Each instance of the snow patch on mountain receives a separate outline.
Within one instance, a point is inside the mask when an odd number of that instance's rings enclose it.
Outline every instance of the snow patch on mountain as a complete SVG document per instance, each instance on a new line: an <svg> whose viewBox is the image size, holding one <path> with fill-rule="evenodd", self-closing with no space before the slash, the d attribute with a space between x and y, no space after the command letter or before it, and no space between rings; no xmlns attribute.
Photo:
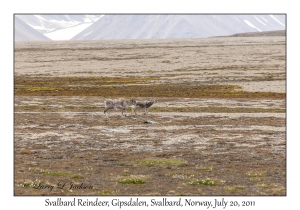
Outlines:
<svg viewBox="0 0 300 210"><path fill-rule="evenodd" d="M268 22L264 17L260 17L266 22Z"/></svg>
<svg viewBox="0 0 300 210"><path fill-rule="evenodd" d="M263 31L261 30L254 25L249 21L248 20L244 20L245 23L249 26L255 29L260 32Z"/></svg>
<svg viewBox="0 0 300 210"><path fill-rule="evenodd" d="M272 15L269 16L271 17L276 21L283 26L286 26L284 24L279 21L279 20Z"/></svg>
<svg viewBox="0 0 300 210"><path fill-rule="evenodd" d="M256 17L254 18L262 24L266 26L266 24L262 22L259 18Z"/></svg>
<svg viewBox="0 0 300 210"><path fill-rule="evenodd" d="M68 40L97 21L105 15L45 15L35 14L33 15L15 15L19 18L34 29L43 34L52 40Z"/></svg>
<svg viewBox="0 0 300 210"><path fill-rule="evenodd" d="M45 33L44 35L52 40L69 40L77 34L79 33L94 23L81 23L83 24L79 24L72 27L68 27L64 29L56 30L52 32L48 33Z"/></svg>
<svg viewBox="0 0 300 210"><path fill-rule="evenodd" d="M90 32L84 35L85 36L86 36L93 32L94 31L90 31Z"/></svg>

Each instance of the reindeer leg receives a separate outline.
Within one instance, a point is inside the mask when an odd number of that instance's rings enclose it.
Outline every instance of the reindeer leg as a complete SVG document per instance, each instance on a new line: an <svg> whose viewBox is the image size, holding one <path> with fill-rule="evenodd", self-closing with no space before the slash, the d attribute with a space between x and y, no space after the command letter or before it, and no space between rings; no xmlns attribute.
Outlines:
<svg viewBox="0 0 300 210"><path fill-rule="evenodd" d="M132 110L135 116L136 116L136 107L132 107Z"/></svg>
<svg viewBox="0 0 300 210"><path fill-rule="evenodd" d="M125 110L125 118L127 115L127 108L123 109Z"/></svg>
<svg viewBox="0 0 300 210"><path fill-rule="evenodd" d="M104 113L108 118L108 114L107 111L113 108L111 107L107 107L104 109Z"/></svg>
<svg viewBox="0 0 300 210"><path fill-rule="evenodd" d="M133 114L136 115L136 107L132 107L132 116Z"/></svg>

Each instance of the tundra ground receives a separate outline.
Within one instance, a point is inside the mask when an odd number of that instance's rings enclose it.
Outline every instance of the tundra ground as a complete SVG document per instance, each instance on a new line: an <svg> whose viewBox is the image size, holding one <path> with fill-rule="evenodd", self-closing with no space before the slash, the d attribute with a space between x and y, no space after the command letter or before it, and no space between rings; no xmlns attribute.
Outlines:
<svg viewBox="0 0 300 210"><path fill-rule="evenodd" d="M285 84L286 80L285 53L285 37L231 37L177 40L93 41L72 42L15 42L14 146L14 195L20 195L162 195L286 195L286 103ZM109 118L105 117L103 103L106 98L133 98L137 100L149 100L153 98L158 101L149 109L149 115L144 115L142 110L137 111L138 116L130 115L131 110L127 109L127 116L122 119L120 111L108 110Z"/></svg>

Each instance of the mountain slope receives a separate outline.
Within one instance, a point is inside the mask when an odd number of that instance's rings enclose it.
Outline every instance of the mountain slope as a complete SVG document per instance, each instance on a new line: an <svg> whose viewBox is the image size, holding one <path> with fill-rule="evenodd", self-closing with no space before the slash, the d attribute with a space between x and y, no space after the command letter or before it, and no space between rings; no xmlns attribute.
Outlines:
<svg viewBox="0 0 300 210"><path fill-rule="evenodd" d="M46 40L50 40L49 38L45 36L41 33L30 26L19 18L15 16L15 23L14 21L15 26L14 37L15 41L34 41L38 40L42 41Z"/></svg>
<svg viewBox="0 0 300 210"><path fill-rule="evenodd" d="M201 38L213 36L225 36L238 33L251 32L279 30L285 30L285 15L106 15L71 39L76 40L88 40L111 39L154 39L177 38Z"/></svg>
<svg viewBox="0 0 300 210"><path fill-rule="evenodd" d="M52 40L68 40L86 28L91 25L104 15L15 15L17 17L25 22L32 27Z"/></svg>

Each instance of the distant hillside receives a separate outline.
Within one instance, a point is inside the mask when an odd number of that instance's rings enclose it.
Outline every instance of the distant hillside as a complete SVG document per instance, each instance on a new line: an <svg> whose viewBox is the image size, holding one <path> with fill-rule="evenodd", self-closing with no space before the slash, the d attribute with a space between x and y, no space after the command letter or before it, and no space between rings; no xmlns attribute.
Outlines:
<svg viewBox="0 0 300 210"><path fill-rule="evenodd" d="M281 31L286 29L286 15L282 14L234 15L222 15L180 14L176 15L168 14L161 15L145 14L120 14L113 15L109 14L77 15L67 14L63 15L57 14L50 15L36 14L21 14L15 16L15 40L21 40L25 41L32 40L96 40L133 39L163 39L186 38L202 38L218 36L271 36L263 33L273 31ZM260 34L252 34L252 32L263 32Z"/></svg>
<svg viewBox="0 0 300 210"><path fill-rule="evenodd" d="M234 34L249 32L259 32L279 30L285 30L285 15L274 15L269 15L106 15L84 30L72 38L74 40L97 40L120 39L160 39L183 38L202 38L216 36L228 36Z"/></svg>
<svg viewBox="0 0 300 210"><path fill-rule="evenodd" d="M30 26L19 18L15 16L15 20L14 25L15 23L14 40L17 41L43 41L50 40L50 39Z"/></svg>
<svg viewBox="0 0 300 210"><path fill-rule="evenodd" d="M31 15L26 14L14 15L39 32L46 36L52 40L69 40L77 34L101 18L104 15L63 15L47 14L49 15L35 14Z"/></svg>
<svg viewBox="0 0 300 210"><path fill-rule="evenodd" d="M276 30L274 31L258 32L252 32L242 33L234 34L228 37L252 37L269 36L286 36L286 30Z"/></svg>

